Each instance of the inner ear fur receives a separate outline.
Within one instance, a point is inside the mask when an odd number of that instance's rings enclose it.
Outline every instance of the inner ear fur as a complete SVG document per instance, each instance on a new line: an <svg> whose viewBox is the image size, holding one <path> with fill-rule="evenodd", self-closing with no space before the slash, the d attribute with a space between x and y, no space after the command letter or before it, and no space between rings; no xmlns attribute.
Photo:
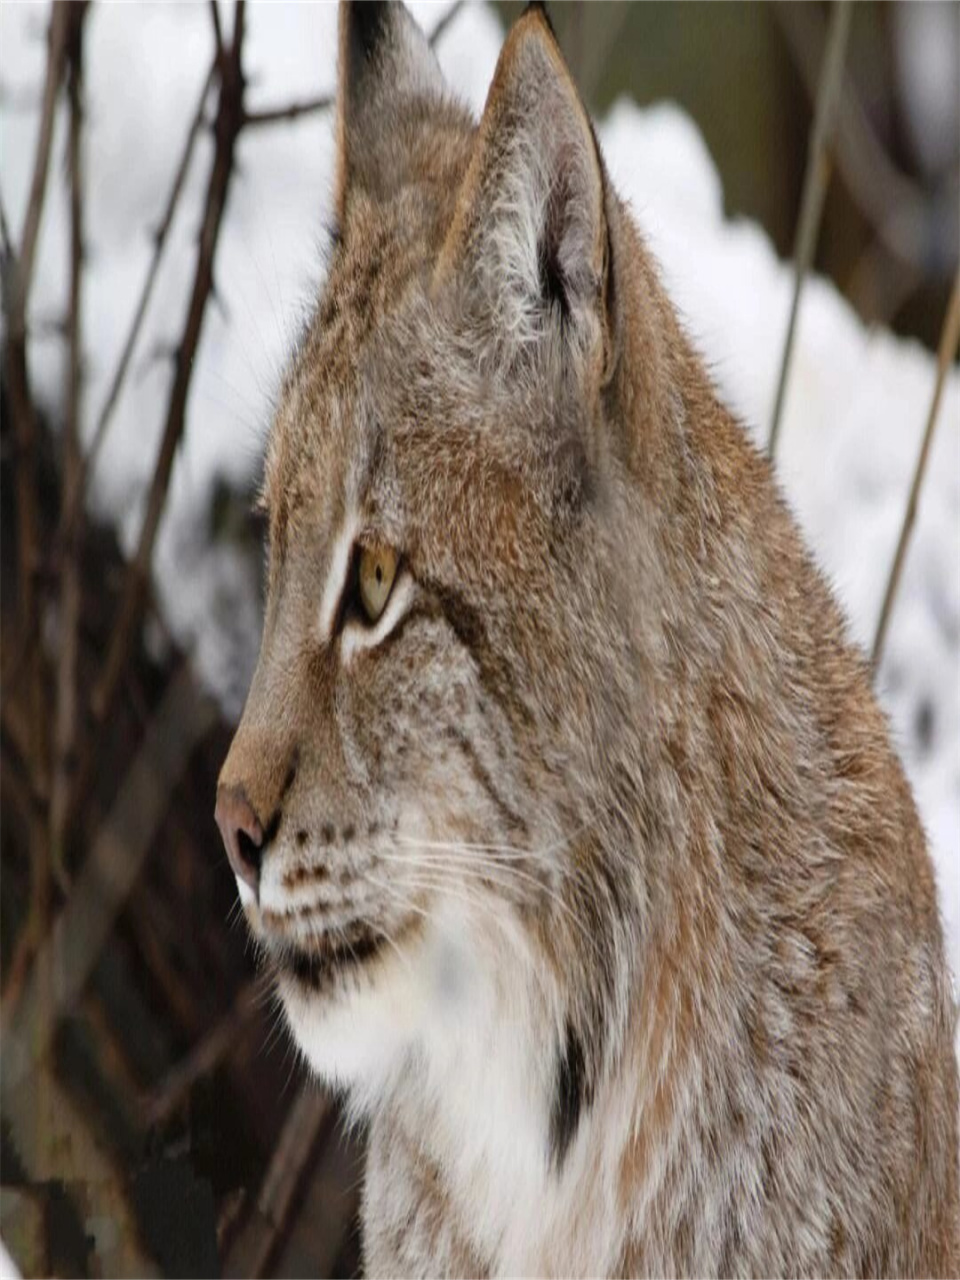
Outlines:
<svg viewBox="0 0 960 1280"><path fill-rule="evenodd" d="M464 269L474 271L504 341L523 346L558 328L582 349L598 346L604 380L610 375L613 347L613 242L610 224L611 207L603 164L592 126L543 11L529 9L510 32L499 59L453 219L435 271L435 285Z"/></svg>

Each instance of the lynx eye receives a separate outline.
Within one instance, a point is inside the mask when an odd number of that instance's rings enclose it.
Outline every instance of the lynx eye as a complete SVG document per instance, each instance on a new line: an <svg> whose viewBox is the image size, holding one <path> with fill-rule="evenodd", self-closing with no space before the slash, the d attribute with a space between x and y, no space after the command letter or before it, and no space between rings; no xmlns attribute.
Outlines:
<svg viewBox="0 0 960 1280"><path fill-rule="evenodd" d="M372 624L377 622L382 614L389 598L396 574L398 559L397 553L389 546L361 547L358 564L358 592L366 619Z"/></svg>

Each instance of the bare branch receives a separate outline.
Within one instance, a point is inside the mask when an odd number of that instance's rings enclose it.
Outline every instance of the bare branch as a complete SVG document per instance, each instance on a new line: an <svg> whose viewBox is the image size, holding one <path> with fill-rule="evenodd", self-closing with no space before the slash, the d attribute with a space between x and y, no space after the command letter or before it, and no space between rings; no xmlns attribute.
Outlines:
<svg viewBox="0 0 960 1280"><path fill-rule="evenodd" d="M154 546L168 492L176 452L185 427L187 402L197 349L213 281L213 265L234 163L235 143L243 122L243 80L241 60L243 37L243 4L237 3L234 41L220 66L220 89L214 129L215 153L209 179L193 285L184 328L178 348L174 376L160 448L146 502L146 510L135 555L128 564L118 612L102 670L91 695L92 731L76 774L70 813L82 796L94 769L97 739L113 707L142 616L148 588Z"/></svg>
<svg viewBox="0 0 960 1280"><path fill-rule="evenodd" d="M211 16L216 52L216 58L218 63L223 59L224 53L224 45L219 11L218 0L209 0Z"/></svg>
<svg viewBox="0 0 960 1280"><path fill-rule="evenodd" d="M76 507L81 504L87 482L95 466L96 459L124 383L157 277L160 262L188 172L194 148L202 126L206 100L215 75L216 64L214 61L204 82L161 220L155 232L153 253L134 316L109 389L98 419L75 494L71 495L68 504L68 523L75 518Z"/></svg>
<svg viewBox="0 0 960 1280"><path fill-rule="evenodd" d="M817 99L815 117L810 140L800 213L794 250L795 282L768 444L769 455L774 456L778 437L802 289L816 247L823 205L831 167L830 152L834 130L834 120L842 82L844 63L852 16L852 0L835 0Z"/></svg>
<svg viewBox="0 0 960 1280"><path fill-rule="evenodd" d="M51 892L45 809L47 800L47 721L43 653L40 638L37 569L40 559L36 466L38 433L27 363L25 311L45 195L56 103L63 69L66 25L70 15L65 5L54 4L49 30L43 106L19 257L13 252L7 227L3 232L5 245L2 280L5 329L4 358L11 419L16 448L14 462L17 532L17 573L19 637L14 650L25 655L29 737L27 759L32 801L29 840L31 875L31 908L6 975L8 982L24 972L33 951L45 932Z"/></svg>
<svg viewBox="0 0 960 1280"><path fill-rule="evenodd" d="M0 252L5 263L13 258L14 252L5 211L5 206L1 196L0 198ZM4 265L4 273L6 269Z"/></svg>
<svg viewBox="0 0 960 1280"><path fill-rule="evenodd" d="M40 125L30 190L20 245L18 320L23 323L30 289L36 248L41 223L54 124L56 102L63 73L70 6L62 1L53 5L48 36L48 50Z"/></svg>
<svg viewBox="0 0 960 1280"><path fill-rule="evenodd" d="M325 1127L332 1122L334 1109L330 1096L307 1086L291 1107L261 1186L254 1211L234 1241L224 1265L224 1275L256 1277L266 1274L282 1237L297 1192Z"/></svg>
<svg viewBox="0 0 960 1280"><path fill-rule="evenodd" d="M81 299L83 244L83 182L82 159L83 89L83 25L87 10L86 0L71 6L67 48L69 120L68 173L70 192L70 279L67 329L69 348L65 394L62 495L61 506L65 512L68 496L77 489L81 467L80 430L80 394L82 354ZM65 527L66 536L60 546L62 565L60 588L59 634L50 819L50 848L53 867L64 875L64 824L77 741L77 685L78 630L81 605L81 522L71 520Z"/></svg>
<svg viewBox="0 0 960 1280"><path fill-rule="evenodd" d="M222 1060L236 1045L238 1038L259 1012L264 996L263 985L258 982L253 982L239 991L232 1007L192 1049L182 1061L177 1063L158 1084L144 1106L141 1118L146 1128L161 1124L180 1106L198 1080L208 1077Z"/></svg>
<svg viewBox="0 0 960 1280"><path fill-rule="evenodd" d="M285 106L247 111L244 116L244 124L255 127L263 125L292 121L307 115L325 110L333 105L334 99L329 95L322 95L317 97L289 104Z"/></svg>
<svg viewBox="0 0 960 1280"><path fill-rule="evenodd" d="M464 6L464 0L456 0L441 18L431 33L429 39L431 47L436 48L441 39L457 17Z"/></svg>
<svg viewBox="0 0 960 1280"><path fill-rule="evenodd" d="M887 630L901 575L907 548L916 516L920 492L925 474L932 440L948 369L955 358L960 344L960 271L957 272L940 337L935 387L892 566L879 618L872 651L871 661L874 674L878 670L882 657Z"/></svg>
<svg viewBox="0 0 960 1280"><path fill-rule="evenodd" d="M0 1081L5 1099L27 1075L48 1046L59 1019L70 1008L85 985L118 915L136 880L168 806L171 794L196 746L216 721L214 704L199 692L185 664L172 680L118 794L108 818L96 838L66 904L37 955L20 999L10 983L3 999L4 1069Z"/></svg>

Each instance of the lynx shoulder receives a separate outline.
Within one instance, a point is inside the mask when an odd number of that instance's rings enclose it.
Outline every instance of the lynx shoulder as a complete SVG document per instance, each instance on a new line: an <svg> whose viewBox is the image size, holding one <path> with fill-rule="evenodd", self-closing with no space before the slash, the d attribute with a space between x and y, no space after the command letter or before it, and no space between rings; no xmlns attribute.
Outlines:
<svg viewBox="0 0 960 1280"><path fill-rule="evenodd" d="M270 527L269 592L259 665L219 783L217 813L248 920L275 975L291 1030L315 1072L342 1087L371 1128L363 1211L366 1270L394 1274L958 1274L956 1021L925 837L863 663L762 458L718 399L665 294L650 256L610 182L592 128L542 12L529 10L509 32L479 125L451 97L429 46L402 5L358 4L340 10L336 249L314 319L290 363L273 423L264 488Z"/></svg>

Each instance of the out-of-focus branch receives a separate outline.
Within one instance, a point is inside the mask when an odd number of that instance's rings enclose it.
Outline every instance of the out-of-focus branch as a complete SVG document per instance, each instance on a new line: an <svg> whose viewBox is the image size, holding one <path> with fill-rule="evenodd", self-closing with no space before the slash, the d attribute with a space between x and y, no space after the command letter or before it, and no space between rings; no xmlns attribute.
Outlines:
<svg viewBox="0 0 960 1280"><path fill-rule="evenodd" d="M955 358L960 344L960 271L957 272L939 341L936 379L933 396L909 494L908 500L875 635L871 658L874 674L879 667L890 618L900 580L906 552L916 516L920 492L925 474L933 435L948 369Z"/></svg>
<svg viewBox="0 0 960 1280"><path fill-rule="evenodd" d="M30 189L20 244L19 288L20 292L19 319L23 322L31 283L35 254L42 217L54 124L56 101L62 80L70 15L70 5L61 1L53 4L48 37L48 50L40 124Z"/></svg>
<svg viewBox="0 0 960 1280"><path fill-rule="evenodd" d="M234 1241L224 1265L224 1275L252 1277L265 1275L283 1236L294 1200L322 1132L332 1120L334 1109L329 1095L308 1086L291 1107L262 1183L254 1210Z"/></svg>
<svg viewBox="0 0 960 1280"><path fill-rule="evenodd" d="M97 421L76 490L69 497L65 525L75 519L83 498L87 480L95 465L95 461L127 376L129 367L157 277L160 262L188 172L194 149L203 121L205 104L215 75L216 65L214 61L204 82L161 220L155 231L153 253L134 316L107 395Z"/></svg>
<svg viewBox="0 0 960 1280"><path fill-rule="evenodd" d="M162 1124L181 1104L197 1081L209 1076L236 1044L238 1038L258 1013L264 999L264 991L259 983L253 982L239 991L232 1007L194 1047L184 1059L175 1065L153 1091L143 1108L142 1119L146 1128Z"/></svg>
<svg viewBox="0 0 960 1280"><path fill-rule="evenodd" d="M800 213L794 250L795 282L768 444L768 452L772 458L776 448L803 284L813 258L818 236L824 199L829 178L835 115L842 85L844 63L852 16L852 0L835 0L817 97L815 117L810 140Z"/></svg>
<svg viewBox="0 0 960 1280"><path fill-rule="evenodd" d="M209 4L216 52L216 59L218 63L223 59L225 50L222 31L219 9L218 0L209 0Z"/></svg>
<svg viewBox="0 0 960 1280"><path fill-rule="evenodd" d="M21 995L9 983L2 1005L4 1060L0 1086L5 1103L47 1048L60 1017L72 1006L86 983L124 903L133 886L168 807L172 793L195 747L214 724L217 715L211 700L198 691L186 665L173 678L121 788L112 809L76 879L69 898L38 953Z"/></svg>
<svg viewBox="0 0 960 1280"><path fill-rule="evenodd" d="M841 87L833 150L837 170L851 196L890 253L907 265L939 279L949 279L956 265L960 232L957 219L957 174L929 197L895 165L873 127L854 85L847 78ZM826 38L821 15L816 6L780 3L773 9L811 101L817 97L817 70Z"/></svg>
<svg viewBox="0 0 960 1280"><path fill-rule="evenodd" d="M67 83L69 110L68 177L70 193L70 277L67 327L68 349L63 447L62 509L77 486L82 463L80 443L80 412L82 364L81 297L84 246L82 134L83 118L83 30L87 7L85 0L71 6L67 46ZM58 654L50 814L50 847L53 870L64 874L64 826L71 774L75 761L77 734L77 673L82 531L79 520L66 523L60 547L61 565Z"/></svg>
<svg viewBox="0 0 960 1280"><path fill-rule="evenodd" d="M459 14L464 5L465 0L455 0L441 18L430 34L429 41L431 47L435 48Z"/></svg>
<svg viewBox="0 0 960 1280"><path fill-rule="evenodd" d="M45 198L57 98L62 80L71 7L60 3L52 7L40 125L19 253L14 254L6 228L2 278L7 388L16 448L14 472L17 518L19 636L15 651L25 656L29 735L27 760L32 798L30 830L31 901L29 914L6 973L8 983L21 981L33 950L44 934L50 899L50 865L45 811L48 797L47 715L36 574L40 558L36 471L37 453L37 424L27 365L26 312Z"/></svg>
<svg viewBox="0 0 960 1280"><path fill-rule="evenodd" d="M894 318L924 281L924 272L919 266L910 264L891 253L881 236L875 236L862 252L841 289L855 309L868 324L878 323L890 328Z"/></svg>
<svg viewBox="0 0 960 1280"><path fill-rule="evenodd" d="M246 111L244 117L244 124L255 127L259 126L292 121L304 116L325 110L332 106L334 99L329 95L321 95L316 97L278 107Z"/></svg>
<svg viewBox="0 0 960 1280"><path fill-rule="evenodd" d="M0 196L0 253L4 264L13 257L13 248L6 216L4 202Z"/></svg>
<svg viewBox="0 0 960 1280"><path fill-rule="evenodd" d="M235 144L244 119L242 56L244 13L242 0L237 1L234 40L219 63L220 81L218 107L214 124L215 152L208 185L194 280L183 333L176 354L175 371L160 448L147 498L145 515L136 551L127 568L117 616L101 673L92 692L90 709L93 722L76 775L70 812L74 811L92 776L100 730L109 719L143 614L155 541L167 496L176 451L182 436L193 368L207 306L213 287L213 265L234 163Z"/></svg>

